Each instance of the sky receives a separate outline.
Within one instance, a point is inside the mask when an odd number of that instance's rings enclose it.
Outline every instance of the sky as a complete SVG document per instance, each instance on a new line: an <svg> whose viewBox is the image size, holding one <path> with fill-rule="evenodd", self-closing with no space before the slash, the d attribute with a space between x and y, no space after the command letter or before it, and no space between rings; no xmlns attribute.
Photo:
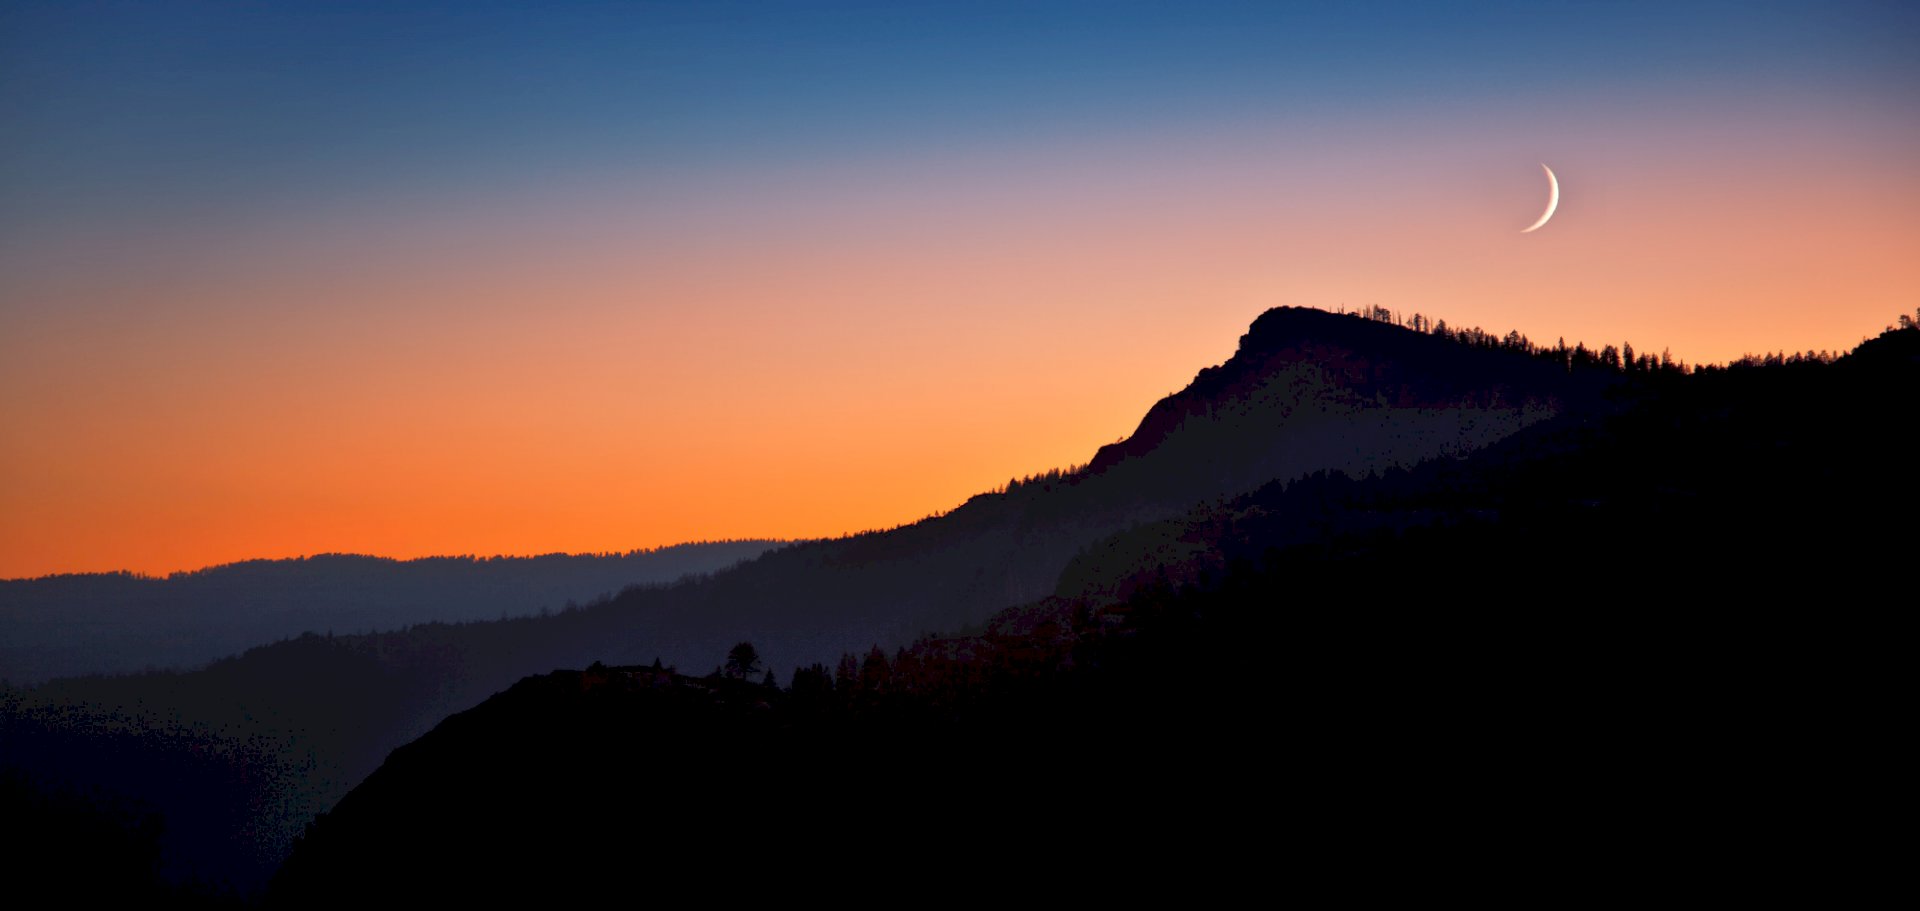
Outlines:
<svg viewBox="0 0 1920 911"><path fill-rule="evenodd" d="M1770 350L1847 349L1920 304L1920 5L1898 3L450 3L15 3L0 6L0 578L121 569L156 574L243 559L334 552L418 555L621 551L697 539L828 536L910 522L1016 477L1084 462L1203 367L1224 361L1251 320L1270 306L1384 306L1550 342L1622 343L1700 363ZM1562 184L1555 218L1526 235L1546 203L1545 162Z"/></svg>

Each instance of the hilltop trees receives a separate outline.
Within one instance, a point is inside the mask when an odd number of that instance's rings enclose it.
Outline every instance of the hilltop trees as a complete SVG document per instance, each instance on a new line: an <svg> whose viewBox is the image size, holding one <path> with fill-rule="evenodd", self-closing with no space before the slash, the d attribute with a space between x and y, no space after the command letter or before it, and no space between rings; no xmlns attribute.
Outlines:
<svg viewBox="0 0 1920 911"><path fill-rule="evenodd" d="M1598 367L1615 372L1653 374L1683 374L1692 372L1684 362L1678 362L1666 351L1660 356L1636 352L1631 343L1620 346L1607 345L1596 351L1581 343L1569 348L1562 337L1554 347L1536 344L1517 330L1511 330L1504 335L1478 328L1450 328L1446 320L1429 318L1419 312L1408 316L1385 307L1370 306L1354 310L1338 307L1332 312L1400 327L1475 348L1516 352L1562 364L1569 370ZM1914 321L1902 315L1902 325Z"/></svg>
<svg viewBox="0 0 1920 911"><path fill-rule="evenodd" d="M728 653L724 667L724 672L727 677L744 680L762 670L757 649L749 642L744 641L735 645Z"/></svg>
<svg viewBox="0 0 1920 911"><path fill-rule="evenodd" d="M891 676L891 668L885 652L876 644L871 649L861 665L859 681L862 689L868 692L877 692L886 688Z"/></svg>
<svg viewBox="0 0 1920 911"><path fill-rule="evenodd" d="M858 681L860 672L859 664L852 654L844 652L834 672L835 690L844 692L852 689Z"/></svg>
<svg viewBox="0 0 1920 911"><path fill-rule="evenodd" d="M811 703L822 703L830 701L834 691L832 673L825 665L817 662L807 666L794 668L790 691L796 699Z"/></svg>

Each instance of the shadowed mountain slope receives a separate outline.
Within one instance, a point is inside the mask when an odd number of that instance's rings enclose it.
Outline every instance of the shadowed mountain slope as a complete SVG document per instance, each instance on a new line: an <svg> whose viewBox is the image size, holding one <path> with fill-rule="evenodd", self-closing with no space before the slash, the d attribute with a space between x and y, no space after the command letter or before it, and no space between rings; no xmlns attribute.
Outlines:
<svg viewBox="0 0 1920 911"><path fill-rule="evenodd" d="M1180 517L1199 505L1316 471L1367 472L1475 450L1561 412L1596 402L1614 374L1574 370L1515 351L1469 345L1372 320L1283 307L1260 316L1228 363L1203 371L1188 388L1154 406L1131 439L1099 451L1086 468L974 497L950 513L892 530L785 547L701 581L640 590L550 617L461 624L429 624L367 635L310 637L259 648L196 673L53 682L24 695L12 726L14 740L42 771L95 739L103 749L133 750L125 735L108 743L98 718L126 719L116 730L166 732L140 742L169 755L207 741L281 757L281 771L255 771L235 783L245 794L162 793L169 817L224 806L251 807L243 842L213 852L231 860L238 845L251 860L220 872L256 883L302 823L374 768L387 751L529 674L601 660L631 665L659 657L692 670L746 638L780 671L869 647L901 645L930 630L959 630L1055 591L1064 569L1083 549L1135 525ZM129 772L117 784L148 792Z"/></svg>
<svg viewBox="0 0 1920 911"><path fill-rule="evenodd" d="M1890 850L1877 835L1856 837L1858 806L1879 806L1900 768L1898 671L1910 582L1913 441L1899 417L1920 390L1920 329L1887 334L1840 361L1639 377L1605 408L1561 417L1476 453L1361 480L1330 474L1258 491L1174 523L1209 560L1176 562L1116 600L1045 599L997 614L979 634L924 639L891 655L873 651L848 675L806 669L785 689L646 668L594 667L530 678L402 749L311 828L273 884L273 902L307 907L377 890L445 898L531 891L553 898L619 885L642 858L656 900L699 897L721 881L741 900L951 883L960 894L1203 895L1271 884L1277 855L1343 881L1379 877L1381 857L1442 874L1461 863L1503 882L1525 867L1555 882L1620 867L1618 854L1748 870L1756 859L1848 869ZM758 824L798 823L799 837L755 838Z"/></svg>
<svg viewBox="0 0 1920 911"><path fill-rule="evenodd" d="M998 609L1051 594L1062 570L1084 548L1119 530L1184 514L1194 506L1321 470L1361 474L1479 448L1571 407L1596 401L1609 376L1578 372L1512 351L1478 349L1375 321L1302 308L1278 308L1259 317L1227 363L1203 370L1187 388L1153 405L1133 435L1098 451L1085 468L975 497L950 513L894 530L788 548L716 578L685 598L633 611L635 650L607 655L618 660L647 660L659 654L680 662L714 654L750 633L776 666L788 667L877 643L896 644L924 631L974 625Z"/></svg>
<svg viewBox="0 0 1920 911"><path fill-rule="evenodd" d="M1672 597L1673 588L1645 567L1659 567L1677 584L1698 584L1700 598L1756 575L1835 592L1879 585L1877 573L1911 545L1911 531L1893 517L1920 492L1908 479L1916 451L1902 417L1920 391L1920 328L1886 332L1838 360L1710 368L1691 374L1637 375L1600 407L1578 410L1528 428L1463 459L1439 459L1363 481L1329 473L1269 484L1243 496L1124 531L1087 550L1062 574L1057 597L1110 602L1143 585L1200 581L1237 560L1259 560L1271 550L1339 539L1409 535L1467 540L1479 529L1523 536L1536 520L1551 526L1540 531L1561 552L1592 567L1587 574L1628 571ZM1498 566L1506 573L1516 559L1507 543L1461 560Z"/></svg>

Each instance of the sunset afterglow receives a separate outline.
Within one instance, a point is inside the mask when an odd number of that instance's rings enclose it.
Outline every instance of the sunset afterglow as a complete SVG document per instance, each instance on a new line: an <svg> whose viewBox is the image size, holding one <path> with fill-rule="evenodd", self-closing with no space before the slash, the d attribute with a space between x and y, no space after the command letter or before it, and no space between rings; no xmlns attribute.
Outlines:
<svg viewBox="0 0 1920 911"><path fill-rule="evenodd" d="M1574 35L1559 49L1411 16L1130 7L870 8L766 17L754 5L626 14L591 10L529 32L512 5L467 19L322 5L318 10L180 7L162 28L155 9L53 5L0 15L0 426L0 578L115 569L160 573L249 558L343 551L393 555L625 550L699 539L829 536L916 520L1018 476L1083 462L1204 365L1222 362L1251 319L1270 306L1383 306L1552 342L1622 343L1700 363L1778 349L1846 349L1920 304L1920 77L1915 13L1887 4L1794 4L1768 20L1653 4L1522 13L1526 30ZM1552 223L1522 235L1546 203L1543 160L1561 182ZM587 49L549 56L556 34L597 36ZM817 40L784 52L793 29Z"/></svg>

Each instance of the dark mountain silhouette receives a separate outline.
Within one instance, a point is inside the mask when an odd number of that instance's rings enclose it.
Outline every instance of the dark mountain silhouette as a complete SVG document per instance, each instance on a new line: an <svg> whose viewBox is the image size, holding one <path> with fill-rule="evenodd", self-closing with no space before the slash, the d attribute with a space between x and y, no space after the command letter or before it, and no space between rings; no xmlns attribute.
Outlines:
<svg viewBox="0 0 1920 911"><path fill-rule="evenodd" d="M1286 623L1356 623L1377 635L1410 617L1417 635L1387 649L1467 649L1473 643L1416 640L1441 622L1484 631L1539 618L1435 613L1435 597L1543 611L1610 600L1631 608L1662 603L1669 584L1634 567L1688 568L1683 558L1655 561L1635 543L1671 521L1662 540L1678 546L1721 533L1744 543L1774 526L1753 521L1734 529L1692 505L1753 498L1750 444L1778 448L1758 465L1804 468L1772 479L1776 489L1805 503L1827 502L1808 493L1864 447L1903 453L1880 438L1914 385L1900 338L1834 363L1817 357L1688 375L1655 361L1533 347L1520 338L1420 330L1346 316L1283 309L1262 317L1233 360L1155 408L1131 442L1103 450L1087 468L1012 484L943 516L891 531L785 548L704 581L635 592L552 617L418 628L363 636L305 637L252 651L197 673L54 683L9 697L7 749L35 769L92 767L106 783L149 794L128 767L161 768L174 761L217 785L162 809L194 826L214 808L243 807L238 834L206 855L225 859L224 875L256 881L284 852L292 831L379 764L382 754L521 677L597 661L715 666L743 639L781 673L846 652L847 680L877 676L891 647L936 629L959 634L996 615L981 634L917 645L965 657L983 636L1057 638L1095 615L1121 626L1143 591L1165 591L1160 580L1194 579L1203 598L1226 576L1270 605L1281 591L1312 609ZM1261 641L1231 622L1205 633L1238 668ZM1165 741L1180 716L1208 718L1179 697L1138 736ZM1166 673L1181 693L1219 690L1210 678L1181 676L1201 656L1184 650ZM1021 753L1017 741L978 736L982 760ZM682 728L653 728L648 750L675 751ZM1256 689L1221 710L1259 712L1272 693ZM961 659L953 679L974 684L992 675ZM1770 554L1792 551L1813 526L1794 526ZM1341 443L1348 428L1377 445L1398 457ZM1876 502L1855 479L1849 509ZM1830 400L1859 402L1857 409L1814 407ZM1563 575L1532 574L1530 558ZM1782 395L1808 412L1780 409ZM953 739L936 723L925 736ZM1644 635L1630 624L1608 634Z"/></svg>
<svg viewBox="0 0 1920 911"><path fill-rule="evenodd" d="M1136 438L1097 453L1089 467L1014 483L943 514L902 528L786 547L697 583L633 592L551 617L413 628L362 635L315 636L254 649L197 673L47 682L23 699L12 736L37 770L76 765L64 758L94 737L113 750L132 750L131 738L95 734L100 715L121 717L163 753L211 739L236 751L277 755L279 772L224 777L236 788L215 800L163 789L133 773L101 769L113 785L152 797L174 819L228 804L255 808L244 839L186 864L195 871L257 883L307 817L331 804L394 748L524 676L596 660L690 664L751 638L766 665L780 672L850 650L902 644L929 630L957 630L1055 590L1061 570L1083 549L1125 528L1183 514L1199 502L1243 493L1265 482L1322 470L1363 472L1471 450L1595 396L1612 374L1576 374L1516 351L1474 346L1384 323L1307 309L1281 308L1260 317L1232 357L1150 411Z"/></svg>
<svg viewBox="0 0 1920 911"><path fill-rule="evenodd" d="M1208 560L1176 560L1114 601L1050 598L999 613L976 635L924 638L908 648L798 670L785 690L718 675L697 679L656 667L594 667L530 678L400 750L309 830L273 883L272 902L299 907L382 890L449 898L533 891L556 897L617 886L644 857L651 896L696 897L723 881L738 900L941 883L964 894L1152 895L1268 884L1273 852L1361 876L1378 854L1337 846L1377 843L1387 821L1436 866L1464 853L1497 851L1503 870L1619 849L1712 861L1777 853L1784 838L1854 825L1848 806L1873 801L1897 762L1887 646L1912 591L1898 568L1911 558L1914 446L1898 416L1920 388L1920 329L1887 334L1842 359L1645 377L1602 406L1539 426L1477 453L1359 479L1329 473L1269 487L1173 523ZM846 837L755 838L784 824Z"/></svg>
<svg viewBox="0 0 1920 911"><path fill-rule="evenodd" d="M32 579L0 580L0 679L27 685L55 677L194 667L253 646L309 632L365 632L429 622L458 622L528 615L618 591L630 585L662 584L723 569L781 544L773 541L730 541L680 545L620 554L517 557L435 557L407 560L332 554L293 559L247 561L156 578L124 573L56 575Z"/></svg>
<svg viewBox="0 0 1920 911"><path fill-rule="evenodd" d="M952 512L897 529L784 549L678 596L611 608L628 615L622 630L634 650L606 655L617 660L691 660L723 650L750 633L771 666L784 669L876 642L898 644L924 631L976 625L995 611L1052 593L1063 567L1087 546L1125 528L1183 514L1196 504L1247 492L1265 483L1331 470L1358 474L1476 449L1581 402L1594 401L1612 374L1573 373L1519 352L1481 349L1371 321L1302 308L1279 308L1260 316L1226 364L1204 370L1188 388L1154 405L1133 436L1100 450L1086 467L1010 483L1007 489L974 497Z"/></svg>
<svg viewBox="0 0 1920 911"><path fill-rule="evenodd" d="M1110 601L1145 583L1199 581L1235 560L1254 560L1278 547L1328 541L1336 536L1417 534L1464 542L1485 529L1524 534L1535 517L1591 512L1595 523L1555 529L1560 549L1590 563L1621 549L1596 530L1605 516L1626 516L1628 524L1610 531L1644 551L1627 560L1643 578L1669 574L1661 588L1687 579L1703 582L1701 597L1725 597L1741 579L1702 577L1709 556L1725 561L1725 572L1758 570L1833 594L1855 585L1878 585L1877 573L1909 544L1886 510L1912 495L1913 485L1898 482L1914 452L1899 414L1910 408L1920 370L1920 328L1908 327L1870 339L1846 356L1752 356L1725 368L1640 374L1610 397L1510 436L1465 459L1441 459L1360 481L1332 472L1264 486L1252 493L1161 522L1141 524L1088 549L1062 575L1056 596ZM1487 555L1510 563L1503 548Z"/></svg>

